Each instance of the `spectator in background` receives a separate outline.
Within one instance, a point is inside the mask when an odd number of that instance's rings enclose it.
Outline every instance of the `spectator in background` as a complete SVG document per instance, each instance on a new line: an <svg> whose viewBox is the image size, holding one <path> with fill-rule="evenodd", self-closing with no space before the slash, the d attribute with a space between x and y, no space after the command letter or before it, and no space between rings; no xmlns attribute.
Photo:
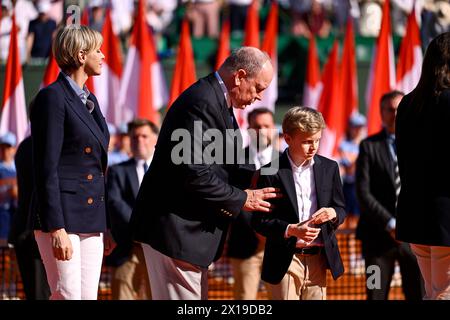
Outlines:
<svg viewBox="0 0 450 320"><path fill-rule="evenodd" d="M123 123L117 127L117 131L118 135L117 140L116 149L121 153L128 156L128 158L132 156L131 145L130 138L128 132L128 125L125 123Z"/></svg>
<svg viewBox="0 0 450 320"><path fill-rule="evenodd" d="M347 217L342 227L350 229L353 232L356 228L360 213L360 210L356 195L355 171L356 165L356 161L359 151L359 144L365 134L366 118L357 111L350 116L344 140L340 144L338 150L338 161L340 169L341 178L343 183L343 189L346 206ZM364 262L360 253L356 252L356 245L354 237L350 237L348 241L349 265L349 271L353 274L364 274Z"/></svg>
<svg viewBox="0 0 450 320"><path fill-rule="evenodd" d="M265 238L255 232L251 225L251 213L242 211L238 217L232 222L228 239L228 255L231 259L232 268L234 280L234 299L239 300L256 300L261 278L261 272L264 253ZM246 163L254 164L257 171L261 167L271 162L273 158L281 155L274 147L278 133L275 128L273 112L266 108L254 108L248 115L249 130L254 130L250 135L251 140L249 146L245 149Z"/></svg>
<svg viewBox="0 0 450 320"><path fill-rule="evenodd" d="M415 2L422 4L424 0L391 0L390 12L391 16L392 26L392 34L401 36L403 37L405 35L406 29L407 18L414 6ZM417 5L416 9L422 10ZM420 26L420 20L417 20L417 21Z"/></svg>
<svg viewBox="0 0 450 320"><path fill-rule="evenodd" d="M50 17L52 19L59 25L61 22L65 14L64 9L64 0L51 0L51 8L48 14ZM47 1L49 0L45 0L43 1Z"/></svg>
<svg viewBox="0 0 450 320"><path fill-rule="evenodd" d="M146 300L151 299L151 293L142 245L132 241L129 223L130 217L142 179L151 162L159 130L155 124L147 120L136 119L129 123L129 134L131 138L131 147L134 158L109 168L108 175L108 206L112 227L112 233L117 245L113 252L106 260L108 264L115 267L112 280L112 300Z"/></svg>
<svg viewBox="0 0 450 320"><path fill-rule="evenodd" d="M92 29L97 31L101 33L102 31L104 21L105 11L105 1L103 0L89 0L89 7L90 11L89 20L89 25Z"/></svg>
<svg viewBox="0 0 450 320"><path fill-rule="evenodd" d="M5 132L0 138L0 245L6 246L10 229L11 221L14 212L17 206L17 193L16 170L14 161L16 142L16 136L10 132Z"/></svg>
<svg viewBox="0 0 450 320"><path fill-rule="evenodd" d="M421 76L416 88L401 101L396 121L396 134L401 185L397 211L397 240L409 243L416 257L423 277L425 281L425 299L439 299L450 300L450 175L449 158L445 150L448 146L449 141L450 103L450 31L438 36L431 42L426 51L423 62Z"/></svg>
<svg viewBox="0 0 450 320"><path fill-rule="evenodd" d="M0 29L0 61L4 62L7 60L8 56L10 39L10 35L12 23L11 15L12 9L12 3L8 0L1 0L1 6Z"/></svg>
<svg viewBox="0 0 450 320"><path fill-rule="evenodd" d="M28 57L27 39L29 28L29 23L38 17L38 13L34 4L34 3L38 3L30 0L12 0L14 8L14 12L16 17L16 23L19 29L18 41L21 62L24 63ZM38 0L41 1L50 1L48 0Z"/></svg>
<svg viewBox="0 0 450 320"><path fill-rule="evenodd" d="M362 0L360 4L361 12L361 16L359 22L359 34L366 37L377 37L379 33L381 27L382 13L382 8L379 0Z"/></svg>
<svg viewBox="0 0 450 320"><path fill-rule="evenodd" d="M42 1L37 4L38 13L39 13L38 18L30 22L29 27L27 39L28 54L28 58L47 58L50 54L53 36L57 26L55 21L51 19L48 15L49 10L51 9L51 5L49 1Z"/></svg>
<svg viewBox="0 0 450 320"><path fill-rule="evenodd" d="M173 18L175 9L177 8L177 0L144 0L147 4L146 20L152 29L154 34L155 39L155 43L159 44L162 38L161 37L164 32L171 22Z"/></svg>
<svg viewBox="0 0 450 320"><path fill-rule="evenodd" d="M450 4L446 1L432 1L430 0L425 2L421 17L422 17L421 32L422 41L424 46L427 46L433 38L442 33L450 31Z"/></svg>
<svg viewBox="0 0 450 320"><path fill-rule="evenodd" d="M217 38L219 33L219 15L220 5L219 0L185 0L182 2L188 2L187 7L187 18L191 21L192 25L192 33L193 37L197 38L206 36L213 38Z"/></svg>
<svg viewBox="0 0 450 320"><path fill-rule="evenodd" d="M121 134L119 134L116 127L111 123L107 123L108 130L110 135L110 141L108 149L108 167L125 161L129 159L130 158L129 154L122 151L119 148L121 138Z"/></svg>
<svg viewBox="0 0 450 320"><path fill-rule="evenodd" d="M28 29L29 17L26 13L32 14L26 10L29 6L26 6L28 3L34 11L34 8L30 2L26 0L25 4L24 12L20 12L17 7L13 8L13 2L10 0L1 0L1 9L0 32L0 61L6 61L8 57L10 41L10 37L12 25L12 15L14 10L15 16L17 29L18 33L18 37L17 37L19 53L21 63L26 62L27 54L26 41L25 41ZM20 7L24 4L23 1L19 1L16 6ZM26 31L22 29L26 27Z"/></svg>
<svg viewBox="0 0 450 320"><path fill-rule="evenodd" d="M32 168L33 163L32 158L32 145L31 136L27 136L19 145L15 157L15 162L17 173L18 201L17 209L13 216L11 225L11 229L8 240L13 245L21 277L26 300L48 300L50 296L50 290L48 284L44 266L39 251L30 223L30 213L35 209L31 207L31 200L34 182Z"/></svg>
<svg viewBox="0 0 450 320"><path fill-rule="evenodd" d="M344 35L347 21L349 18L355 20L360 18L360 12L359 5L357 0L332 0L332 6L330 11L333 13L332 18L333 26L339 34L340 33Z"/></svg>
<svg viewBox="0 0 450 320"><path fill-rule="evenodd" d="M346 201L347 221L351 220L355 223L348 223L351 229L356 227L356 225L355 216L359 216L360 212L356 197L355 174L356 161L359 151L359 145L365 133L366 119L362 114L355 112L351 116L348 122L345 138L340 144L338 149L339 157L338 163L339 163L343 186L344 196Z"/></svg>
<svg viewBox="0 0 450 320"><path fill-rule="evenodd" d="M253 0L227 0L228 5L229 9L230 29L231 33L234 34L239 33L237 34L242 34L245 29L246 20L248 8L249 8ZM259 0L254 0L257 1L259 4Z"/></svg>
<svg viewBox="0 0 450 320"><path fill-rule="evenodd" d="M365 139L361 143L356 165L356 187L361 213L356 232L356 237L361 240L363 255L366 267L373 265L380 267L380 288L366 286L367 300L388 300L391 281L395 270L395 261L399 262L402 279L402 285L406 300L421 300L423 293L423 286L417 262L408 243L395 241L396 219L396 206L400 183L398 172L395 142L395 118L398 104L404 95L398 91L394 91L381 96L380 108L383 130ZM415 167L415 172L420 171L419 167ZM366 273L366 277L370 277L371 273Z"/></svg>
<svg viewBox="0 0 450 320"><path fill-rule="evenodd" d="M111 16L114 33L118 35L123 39L128 35L131 29L133 20L134 4L134 0L111 0L112 9Z"/></svg>
<svg viewBox="0 0 450 320"><path fill-rule="evenodd" d="M326 11L322 2L318 0L311 0L307 11L304 11L306 7L303 5L300 6L296 5L292 6L292 33L297 36L303 36L309 38L312 34L320 37L326 37L329 35L331 28L331 23L329 19Z"/></svg>

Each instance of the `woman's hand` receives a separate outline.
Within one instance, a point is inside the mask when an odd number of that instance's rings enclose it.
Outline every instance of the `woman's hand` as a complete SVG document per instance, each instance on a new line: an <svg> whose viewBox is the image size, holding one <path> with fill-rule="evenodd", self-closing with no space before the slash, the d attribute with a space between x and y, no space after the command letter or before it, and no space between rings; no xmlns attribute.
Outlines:
<svg viewBox="0 0 450 320"><path fill-rule="evenodd" d="M71 259L73 252L73 248L69 237L67 233L64 228L62 228L50 232L51 242L53 250L54 257L58 260L67 261Z"/></svg>

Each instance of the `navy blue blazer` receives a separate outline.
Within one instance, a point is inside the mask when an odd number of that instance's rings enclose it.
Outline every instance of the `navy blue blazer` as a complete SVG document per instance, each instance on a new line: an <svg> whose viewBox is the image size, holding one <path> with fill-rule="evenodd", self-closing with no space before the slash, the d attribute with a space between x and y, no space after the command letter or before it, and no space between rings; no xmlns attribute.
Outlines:
<svg viewBox="0 0 450 320"><path fill-rule="evenodd" d="M67 232L80 233L106 232L107 220L105 185L105 173L107 166L107 153L109 141L109 134L105 120L100 110L97 100L92 93L88 98L96 105L91 115L87 108L71 87L68 82L61 73L56 81L38 93L31 109L31 126L33 149L33 171L35 179L35 190L33 199L34 213L34 229L39 229L45 232L63 227Z"/></svg>
<svg viewBox="0 0 450 320"><path fill-rule="evenodd" d="M280 188L284 197L271 200L275 207L271 213L254 213L252 217L252 223L256 231L267 237L266 241L261 278L268 283L275 284L279 283L287 272L295 251L296 237L285 239L284 235L288 224L299 223L298 207L295 187L292 170L286 150L280 158L280 168L276 174L260 176L257 187L273 187ZM318 208L331 207L335 209L337 216L337 221L333 223L329 221L322 224L320 236L324 243L324 248L328 266L334 279L343 274L344 268L338 247L335 231L344 220L346 216L344 196L338 166L336 162L321 156L315 155L313 169L315 181Z"/></svg>

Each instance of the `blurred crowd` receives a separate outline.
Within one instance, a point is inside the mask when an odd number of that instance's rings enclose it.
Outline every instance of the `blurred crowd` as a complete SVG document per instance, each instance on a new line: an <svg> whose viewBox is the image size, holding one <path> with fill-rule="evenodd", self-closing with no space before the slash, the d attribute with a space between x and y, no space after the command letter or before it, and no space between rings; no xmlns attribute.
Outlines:
<svg viewBox="0 0 450 320"><path fill-rule="evenodd" d="M5 61L8 54L9 36L11 29L13 7L19 32L18 42L22 63L34 59L44 59L49 56L52 37L58 25L63 19L63 14L68 5L80 5L82 17L93 29L101 31L107 7L112 7L111 16L115 33L121 38L125 51L127 46L133 23L133 19L137 1L131 0L1 0L0 43L0 61ZM350 17L354 22L356 33L361 36L376 37L380 29L382 14L382 4L385 0L278 0L280 7L280 33L309 38L312 34L321 37L343 33L346 21ZM167 43L166 39L178 33L178 25L185 13L191 24L193 37L218 37L221 23L224 18L229 17L232 35L238 35L244 32L247 13L252 1L256 1L257 8L263 13L270 3L270 0L146 0L147 21L155 36L159 49ZM393 34L404 37L407 17L414 7L421 30L421 34L424 47L437 35L450 29L450 3L446 0L391 0L391 14Z"/></svg>

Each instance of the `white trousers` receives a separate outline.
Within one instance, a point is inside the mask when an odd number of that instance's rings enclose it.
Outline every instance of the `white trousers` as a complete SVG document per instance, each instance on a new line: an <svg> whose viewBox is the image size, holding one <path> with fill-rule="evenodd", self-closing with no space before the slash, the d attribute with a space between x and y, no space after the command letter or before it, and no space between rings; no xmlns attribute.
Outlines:
<svg viewBox="0 0 450 320"><path fill-rule="evenodd" d="M154 249L148 244L142 243L151 289L153 300L207 300L208 296L208 279L207 268L203 268L178 259L174 259L165 255Z"/></svg>
<svg viewBox="0 0 450 320"><path fill-rule="evenodd" d="M45 268L51 293L50 300L96 300L97 298L103 255L103 233L81 234L68 234L70 240L73 248L73 254L71 259L67 261L58 260L54 257L50 234L36 230L34 233Z"/></svg>
<svg viewBox="0 0 450 320"><path fill-rule="evenodd" d="M414 244L410 244L412 250L416 257L425 285L425 290L426 294L423 300L450 300L450 247L436 246L430 246Z"/></svg>

